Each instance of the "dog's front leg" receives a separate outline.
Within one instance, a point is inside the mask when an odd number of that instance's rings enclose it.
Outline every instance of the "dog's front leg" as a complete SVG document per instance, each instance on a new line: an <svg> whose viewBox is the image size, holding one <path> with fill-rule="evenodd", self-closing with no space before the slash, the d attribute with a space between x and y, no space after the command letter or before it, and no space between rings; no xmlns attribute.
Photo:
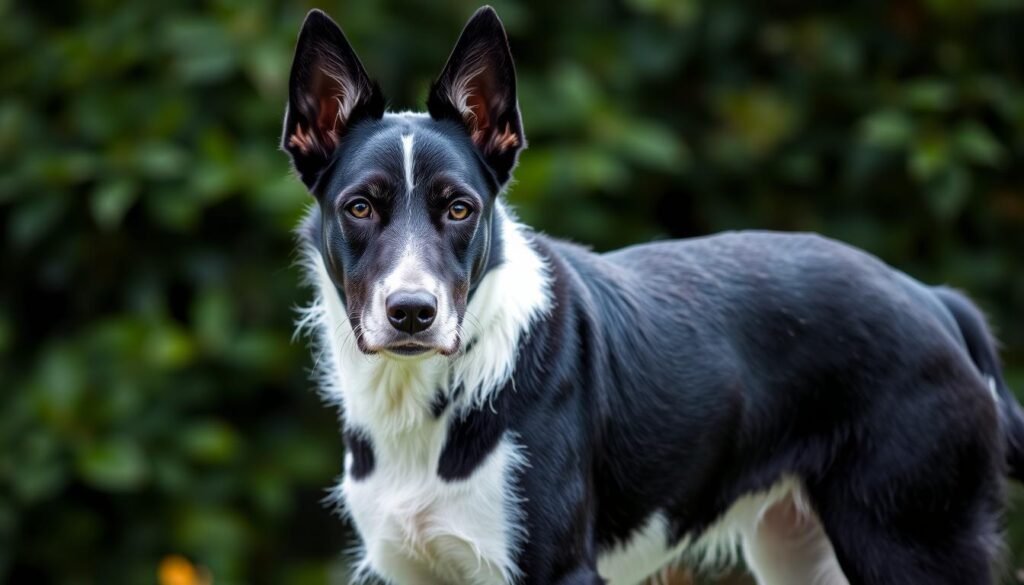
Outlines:
<svg viewBox="0 0 1024 585"><path fill-rule="evenodd" d="M577 455L587 450L578 444L580 436L565 432L554 434L526 428L520 435L524 440L524 452L529 454L529 466L523 467L518 483L526 535L518 559L524 578L520 585L602 585L606 582L597 573L596 503L589 461ZM539 428L550 429L560 426L546 417L537 424ZM550 408L543 411L550 416L564 414Z"/></svg>
<svg viewBox="0 0 1024 585"><path fill-rule="evenodd" d="M518 585L605 585L606 581L597 572L595 559L591 558L592 547L578 547L572 541L572 537L568 536L560 542L549 543L541 545L536 541L527 546L523 556L529 560L523 568L525 575Z"/></svg>

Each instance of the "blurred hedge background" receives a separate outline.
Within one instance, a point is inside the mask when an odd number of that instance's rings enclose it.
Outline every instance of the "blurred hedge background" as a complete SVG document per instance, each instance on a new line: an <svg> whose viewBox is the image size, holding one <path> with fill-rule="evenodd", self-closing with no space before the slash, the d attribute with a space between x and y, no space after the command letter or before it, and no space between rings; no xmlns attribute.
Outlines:
<svg viewBox="0 0 1024 585"><path fill-rule="evenodd" d="M319 502L342 467L336 413L320 404L307 375L312 361L302 342L291 342L293 308L308 300L293 262L292 228L310 200L276 148L294 39L308 4L231 0L207 2L0 2L0 541L0 582L42 584L154 583L202 583L344 583L341 550L350 544L344 526ZM865 248L921 279L964 287L986 308L1004 340L1011 384L1024 391L1024 32L1021 0L900 0L848 3L633 0L569 1L496 2L510 33L520 73L521 101L530 142L510 197L526 221L542 229L605 249L633 242L747 227L819 231ZM340 22L397 109L418 108L475 2L349 0L322 4ZM1024 560L1024 510L1011 513L1008 582Z"/></svg>

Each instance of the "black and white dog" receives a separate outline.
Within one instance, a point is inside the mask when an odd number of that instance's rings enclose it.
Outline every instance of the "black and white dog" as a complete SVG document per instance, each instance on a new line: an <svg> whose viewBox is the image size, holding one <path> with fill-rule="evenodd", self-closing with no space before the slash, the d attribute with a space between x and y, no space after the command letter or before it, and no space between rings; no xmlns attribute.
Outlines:
<svg viewBox="0 0 1024 585"><path fill-rule="evenodd" d="M533 232L517 222L501 197L525 140L517 103L515 74L505 32L493 9L483 8L473 16L427 98L428 114L388 113L379 87L371 81L340 29L322 12L312 11L301 29L291 75L283 147L317 202L300 232L318 299L303 317L318 339L324 394L341 404L347 453L339 497L362 539L359 574L397 584L632 584L681 559L724 563L741 554L762 584L993 583L1005 476L1024 477L1024 416L1002 378L992 338L975 306L955 291L925 286L861 251L815 235L748 232L638 246L602 255Z"/></svg>

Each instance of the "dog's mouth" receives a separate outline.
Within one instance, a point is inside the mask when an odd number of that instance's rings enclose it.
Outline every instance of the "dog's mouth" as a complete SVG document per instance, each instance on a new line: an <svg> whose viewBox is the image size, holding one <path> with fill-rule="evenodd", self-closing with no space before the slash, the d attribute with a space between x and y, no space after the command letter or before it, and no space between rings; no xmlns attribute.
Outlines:
<svg viewBox="0 0 1024 585"><path fill-rule="evenodd" d="M369 355L381 354L387 357L410 358L422 357L433 354L445 356L452 356L459 352L460 341L457 335L450 347L439 340L428 337L421 339L410 336L395 336L389 339L374 342L357 335L357 347L363 353Z"/></svg>
<svg viewBox="0 0 1024 585"><path fill-rule="evenodd" d="M373 319L372 314L370 319L355 319L350 317L358 350L367 355L380 355L387 358L404 359L417 359L437 355L447 357L453 357L459 353L461 345L461 332L451 322L450 318L447 323L437 324L422 331L406 332L395 330L389 325L379 325L380 319Z"/></svg>
<svg viewBox="0 0 1024 585"><path fill-rule="evenodd" d="M390 357L405 358L417 358L435 354L448 357L453 356L459 352L460 346L458 338L451 347L441 346L433 343L421 342L417 340L407 340L396 341L376 348L368 348L364 349L364 353L374 354L379 353Z"/></svg>
<svg viewBox="0 0 1024 585"><path fill-rule="evenodd" d="M404 357L412 357L422 355L429 352L439 351L439 349L432 346L411 342L406 342L389 345L382 349L389 353Z"/></svg>

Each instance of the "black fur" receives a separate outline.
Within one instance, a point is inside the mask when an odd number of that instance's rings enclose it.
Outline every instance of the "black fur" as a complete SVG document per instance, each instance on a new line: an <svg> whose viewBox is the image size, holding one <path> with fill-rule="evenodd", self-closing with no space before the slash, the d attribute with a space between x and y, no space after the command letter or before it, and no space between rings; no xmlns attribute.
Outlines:
<svg viewBox="0 0 1024 585"><path fill-rule="evenodd" d="M994 343L977 309L960 293L925 286L859 250L815 235L746 232L632 247L604 255L536 234L531 243L550 268L553 309L532 326L519 347L512 380L483 407L454 415L438 465L439 477L453 483L472 476L504 436L515 437L529 461L515 479L529 538L516 558L525 584L598 584L597 556L628 540L656 512L668 516L672 541L700 534L744 494L764 490L785 477L799 477L851 584L991 583L1004 475L1024 478L1024 415L1002 378ZM376 96L347 128L336 149L318 162L288 150L319 203L305 227L306 241L319 250L350 312L362 302L363 286L394 260L396 230L413 230L428 243L429 265L459 292L461 308L477 286L505 258L494 207L525 140L515 101L515 78L504 32L494 13L486 8L473 17L429 97L430 119L379 115ZM452 232L436 223L430 181L452 175L473 190L478 214L473 232ZM446 97L468 54L484 60L483 79L474 81L492 97L488 128L475 128ZM418 141L417 186L410 211L393 204L397 137L414 130ZM339 215L346 194L365 182L368 170L379 184L380 223L355 226ZM356 479L374 471L373 445L346 433ZM508 130L517 140L515 148L495 152L471 133ZM352 48L320 21L313 22L349 60ZM430 409L436 419L453 406L440 392ZM305 28L296 60L301 88ZM1000 400L992 400L987 378L994 379ZM475 340L462 340L462 351L475 351Z"/></svg>
<svg viewBox="0 0 1024 585"><path fill-rule="evenodd" d="M450 404L450 399L448 393L443 389L438 389L431 404L431 414L436 419L441 417L447 409Z"/></svg>
<svg viewBox="0 0 1024 585"><path fill-rule="evenodd" d="M995 386L1003 407L1000 410L1008 442L1008 463L1010 476L1019 481L1024 481L1024 414L1012 391L1006 383L1002 371L1002 367L996 351L996 342L988 329L983 315L964 295L946 287L936 287L935 294L946 306L955 319L969 354L983 376L987 376Z"/></svg>
<svg viewBox="0 0 1024 585"><path fill-rule="evenodd" d="M537 583L549 582L579 562L580 550L606 550L627 539L655 510L668 511L675 538L699 534L742 494L763 490L787 474L801 478L852 583L988 583L996 533L1006 446L992 399L959 334L954 335L936 293L861 252L818 236L741 233L640 246L601 256L564 243L541 239L537 246L551 259L556 281L556 310L521 350L514 381L517 391L506 421L530 452L532 468L521 479L532 542L521 562Z"/></svg>
<svg viewBox="0 0 1024 585"><path fill-rule="evenodd" d="M349 430L344 431L344 439L346 452L352 456L352 463L351 467L348 471L353 479L358 480L363 479L368 476L374 471L375 465L375 458L372 441L367 437L360 433Z"/></svg>
<svg viewBox="0 0 1024 585"><path fill-rule="evenodd" d="M503 412L487 407L457 414L451 421L446 437L446 442L439 458L437 472L439 477L446 481L453 482L468 478L495 448L502 437L506 424L501 420L504 416Z"/></svg>

